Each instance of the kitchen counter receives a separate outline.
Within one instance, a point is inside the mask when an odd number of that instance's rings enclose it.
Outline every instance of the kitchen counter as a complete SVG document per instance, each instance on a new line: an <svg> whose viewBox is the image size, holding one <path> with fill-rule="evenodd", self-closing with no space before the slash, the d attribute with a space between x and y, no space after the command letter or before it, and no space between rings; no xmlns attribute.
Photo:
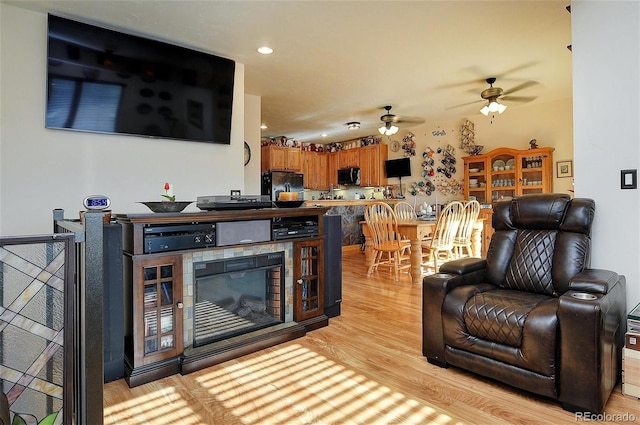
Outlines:
<svg viewBox="0 0 640 425"><path fill-rule="evenodd" d="M400 201L406 201L406 199L358 199L360 200L352 199L337 199L333 200L308 200L303 204L307 207L315 206L330 207L359 206L357 205L363 206L367 205L373 202L386 202L392 205Z"/></svg>

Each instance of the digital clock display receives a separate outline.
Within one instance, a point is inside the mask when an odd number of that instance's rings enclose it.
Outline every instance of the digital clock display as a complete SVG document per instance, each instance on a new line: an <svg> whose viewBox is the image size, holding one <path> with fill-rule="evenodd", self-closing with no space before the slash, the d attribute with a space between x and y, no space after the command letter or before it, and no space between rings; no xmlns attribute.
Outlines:
<svg viewBox="0 0 640 425"><path fill-rule="evenodd" d="M92 209L96 210L105 209L110 206L110 200L108 197L104 196L92 195L94 196L89 196L84 199L83 204L87 209Z"/></svg>

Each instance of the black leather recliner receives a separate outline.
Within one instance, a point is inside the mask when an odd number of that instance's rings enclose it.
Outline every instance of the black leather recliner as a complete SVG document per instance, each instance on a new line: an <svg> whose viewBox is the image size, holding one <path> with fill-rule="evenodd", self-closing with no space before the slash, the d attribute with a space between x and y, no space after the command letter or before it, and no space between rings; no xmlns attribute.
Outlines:
<svg viewBox="0 0 640 425"><path fill-rule="evenodd" d="M531 392L558 400L566 410L601 413L621 373L621 357L626 327L626 301L625 278L611 271L590 268L590 236L595 207L594 201L589 199L573 199L563 194L538 194L522 196L495 204L492 222L495 232L491 240L486 259L467 258L444 263L437 274L423 278L423 353L429 362L444 367L453 365Z"/></svg>

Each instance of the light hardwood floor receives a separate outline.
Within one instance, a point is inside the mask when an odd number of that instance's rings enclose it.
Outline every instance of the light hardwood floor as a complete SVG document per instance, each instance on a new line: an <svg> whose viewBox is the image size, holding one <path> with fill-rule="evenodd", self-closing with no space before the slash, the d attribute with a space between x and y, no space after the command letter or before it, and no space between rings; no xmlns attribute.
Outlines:
<svg viewBox="0 0 640 425"><path fill-rule="evenodd" d="M343 293L342 316L330 319L330 326L310 332L304 337L184 376L176 375L131 389L121 380L106 384L104 392L104 424L188 425L193 424L223 425L246 424L280 425L285 424L500 424L570 424L584 421L572 413L565 411L556 403L454 368L444 369L428 364L421 353L421 286L412 284L407 274L402 274L397 284L389 272L382 269L367 279L363 253L350 251L343 256ZM618 385L605 408L606 415L600 423L624 423L640 421L640 400L623 396Z"/></svg>

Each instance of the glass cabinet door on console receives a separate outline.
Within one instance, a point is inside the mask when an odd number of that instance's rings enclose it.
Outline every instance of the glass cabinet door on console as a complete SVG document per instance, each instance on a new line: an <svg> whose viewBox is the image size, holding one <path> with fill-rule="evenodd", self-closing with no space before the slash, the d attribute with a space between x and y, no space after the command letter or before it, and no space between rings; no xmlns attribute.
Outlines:
<svg viewBox="0 0 640 425"><path fill-rule="evenodd" d="M136 366L152 363L162 359L174 357L182 353L183 349L182 278L182 256L167 256L158 258L134 261L134 271L137 275L133 292L134 335L134 354Z"/></svg>
<svg viewBox="0 0 640 425"><path fill-rule="evenodd" d="M294 244L294 320L299 321L315 317L323 313L323 284L322 280L324 263L322 250L323 240L314 240L310 241L300 242Z"/></svg>

